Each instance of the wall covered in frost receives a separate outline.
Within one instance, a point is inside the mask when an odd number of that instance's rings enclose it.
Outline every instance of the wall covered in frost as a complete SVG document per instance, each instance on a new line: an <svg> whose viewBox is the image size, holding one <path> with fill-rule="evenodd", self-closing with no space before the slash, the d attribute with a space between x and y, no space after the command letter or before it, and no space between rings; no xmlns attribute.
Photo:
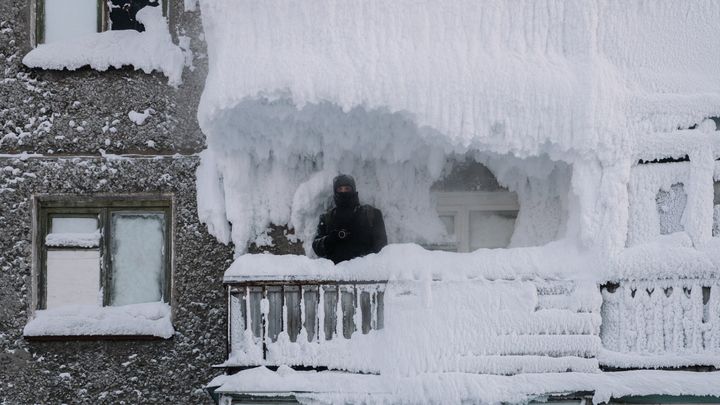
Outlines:
<svg viewBox="0 0 720 405"><path fill-rule="evenodd" d="M289 224L301 238L307 239L329 194L328 181L339 171L352 173L361 180L361 196L385 210L391 241L426 241L437 237L438 228L426 190L438 176L443 160L454 154L472 153L495 173L501 183L519 194L522 209L513 242L516 247L537 244L563 237L581 245L613 252L625 246L627 237L629 175L636 153L648 150L635 142L640 136L686 128L720 112L720 68L708 50L720 47L717 19L720 15L720 4L709 0L689 3L591 1L483 2L460 1L449 4L426 1L356 3L318 2L311 4L267 2L257 5L227 1L201 1L204 28L208 39L209 74L197 116L209 142L199 174L201 179L200 217L221 241L234 241L239 254L271 224ZM248 178L262 179L263 187L254 187Z"/></svg>

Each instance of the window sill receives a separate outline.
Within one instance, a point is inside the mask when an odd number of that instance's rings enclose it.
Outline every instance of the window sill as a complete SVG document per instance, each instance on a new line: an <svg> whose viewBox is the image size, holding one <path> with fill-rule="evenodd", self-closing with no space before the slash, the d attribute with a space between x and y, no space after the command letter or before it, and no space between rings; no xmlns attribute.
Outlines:
<svg viewBox="0 0 720 405"><path fill-rule="evenodd" d="M36 311L33 319L28 322L24 329L24 338L31 340L129 340L164 339L172 338L174 331L171 321L171 310L168 304L159 302L111 307L101 307L85 305L70 305L55 309Z"/></svg>

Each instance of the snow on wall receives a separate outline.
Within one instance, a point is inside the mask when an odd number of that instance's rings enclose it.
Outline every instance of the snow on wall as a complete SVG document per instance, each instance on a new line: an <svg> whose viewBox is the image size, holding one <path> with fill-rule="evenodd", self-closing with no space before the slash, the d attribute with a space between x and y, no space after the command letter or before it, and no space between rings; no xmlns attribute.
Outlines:
<svg viewBox="0 0 720 405"><path fill-rule="evenodd" d="M495 173L501 183L520 195L521 208L514 246L524 246L548 242L535 236L554 226L559 236L607 250L623 248L628 236L628 185L633 158L645 149L634 142L642 136L684 128L720 112L720 67L710 50L720 48L720 3L708 0L689 3L626 1L445 2L421 1L371 2L250 2L200 1L209 55L209 72L198 115L209 149L198 172L200 217L222 241L233 240L238 254L271 223L291 225L307 241L330 194L329 181L339 171L357 176L361 198L384 210L390 241L432 241L443 228L434 215L426 190L437 179L446 156L473 151ZM698 224L684 224L696 243L708 237ZM538 174L531 159L538 159L556 177L549 180ZM704 194L687 190L690 207ZM515 171L510 180L502 175Z"/></svg>
<svg viewBox="0 0 720 405"><path fill-rule="evenodd" d="M181 49L172 42L166 20L162 15L161 7L145 7L137 12L137 20L145 26L145 31L122 30L93 33L39 45L23 58L23 63L29 67L47 69L64 69L75 70L88 65L94 69L104 71L111 67L118 68L129 65L148 73L155 70L164 73L170 85L177 86L182 82L181 77L185 59Z"/></svg>

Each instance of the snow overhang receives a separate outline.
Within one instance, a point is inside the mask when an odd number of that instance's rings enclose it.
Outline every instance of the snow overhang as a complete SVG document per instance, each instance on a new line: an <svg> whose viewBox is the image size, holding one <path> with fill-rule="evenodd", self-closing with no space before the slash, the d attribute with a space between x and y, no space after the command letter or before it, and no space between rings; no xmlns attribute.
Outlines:
<svg viewBox="0 0 720 405"><path fill-rule="evenodd" d="M583 245L624 246L622 216L614 215L625 197L617 194L626 183L638 136L688 127L720 112L720 66L713 51L720 48L720 3L711 0L683 3L666 0L651 3L636 1L445 2L405 0L389 2L340 2L328 0L309 2L202 0L203 23L208 46L209 72L197 115L208 144L198 175L199 214L215 236L226 242L233 240L242 253L247 242L260 235L268 224L287 224L307 239L327 198L326 188L333 175L341 171L367 180L360 190L380 198L371 203L405 216L393 216L429 229L402 229L404 223L389 224L403 242L431 232L439 224L426 220L432 208L426 190L438 176L442 162L450 155L471 151L500 178L503 172L521 172L509 182L500 181L512 190L512 181L554 171L561 164L569 163L557 183L573 181L570 204L567 237L580 239ZM542 198L565 198L566 191L550 190ZM597 209L605 210L614 222L602 221ZM540 172L528 158L544 161Z"/></svg>
<svg viewBox="0 0 720 405"><path fill-rule="evenodd" d="M720 112L720 65L714 50L720 49L720 4L712 0L682 3L672 1L648 2L583 1L537 2L435 2L431 1L337 2L327 0L309 3L273 1L258 3L227 1L202 1L202 14L208 45L210 69L199 113L200 123L211 143L219 111L232 108L248 98L288 98L299 108L309 104L332 102L347 111L359 106L371 111L378 108L409 113L419 127L431 127L455 144L520 155L536 155L549 149L601 156L627 149L627 135L639 131L675 129Z"/></svg>

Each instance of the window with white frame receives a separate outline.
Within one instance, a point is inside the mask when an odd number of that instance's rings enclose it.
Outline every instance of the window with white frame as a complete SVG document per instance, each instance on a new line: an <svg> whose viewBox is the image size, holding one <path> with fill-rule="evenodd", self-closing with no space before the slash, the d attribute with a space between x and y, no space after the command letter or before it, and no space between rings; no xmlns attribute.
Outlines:
<svg viewBox="0 0 720 405"><path fill-rule="evenodd" d="M53 200L43 199L38 202L38 247L39 259L37 309L54 309L69 305L112 306L152 302L169 302L170 291L171 245L171 208L169 200L127 199L106 199L87 201L68 199Z"/></svg>
<svg viewBox="0 0 720 405"><path fill-rule="evenodd" d="M519 209L517 195L500 186L491 171L481 164L471 160L452 162L447 175L433 186L432 193L440 220L444 225L449 239L444 243L433 244L430 248L462 252L468 252L483 248L504 248L508 246L515 228L515 222Z"/></svg>
<svg viewBox="0 0 720 405"><path fill-rule="evenodd" d="M142 32L144 27L136 18L137 12L145 6L162 7L163 15L167 16L167 1L131 0L34 0L35 43L37 44L57 42L88 34L111 30L123 30L130 29Z"/></svg>

